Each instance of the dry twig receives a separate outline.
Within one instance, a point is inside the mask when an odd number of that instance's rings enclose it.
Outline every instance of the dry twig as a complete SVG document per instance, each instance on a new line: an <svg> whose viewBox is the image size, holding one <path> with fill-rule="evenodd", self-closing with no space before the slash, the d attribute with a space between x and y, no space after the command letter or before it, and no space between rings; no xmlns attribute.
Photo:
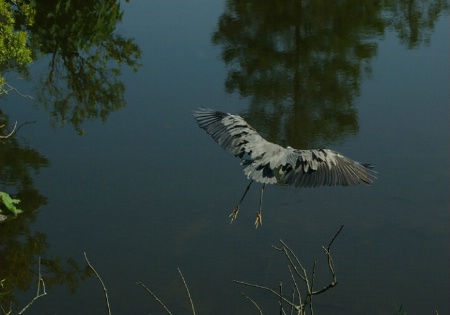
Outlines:
<svg viewBox="0 0 450 315"><path fill-rule="evenodd" d="M16 132L17 122L17 120L14 125L13 130L8 134L4 136L0 135L0 139L6 139L10 137ZM1 125L0 128L4 128L5 126L6 125Z"/></svg>
<svg viewBox="0 0 450 315"><path fill-rule="evenodd" d="M263 315L263 313L259 306L255 301L245 294L246 293L241 292L241 294L251 302L258 310L260 315Z"/></svg>
<svg viewBox="0 0 450 315"><path fill-rule="evenodd" d="M188 296L192 309L193 315L196 315L193 302L190 294L189 289L182 274L180 269L178 267L177 269L185 286Z"/></svg>
<svg viewBox="0 0 450 315"><path fill-rule="evenodd" d="M39 256L38 271L38 276L37 291L36 295L22 310L18 312L19 315L23 314L36 300L46 295L45 283L41 273L41 259ZM6 314L10 314L12 312L11 311ZM42 289L42 293L41 294L41 289Z"/></svg>
<svg viewBox="0 0 450 315"><path fill-rule="evenodd" d="M253 284L242 281L237 280L233 280L233 282L241 284L248 286L257 288L265 290L270 292L287 303L293 307L298 310L298 306L293 303L287 299L271 288L264 286Z"/></svg>
<svg viewBox="0 0 450 315"><path fill-rule="evenodd" d="M142 283L142 282L138 281L135 283L139 284L147 290L152 296L165 310L168 314L172 315L172 314L162 301L147 287Z"/></svg>
<svg viewBox="0 0 450 315"><path fill-rule="evenodd" d="M282 284L280 283L278 292L269 287L249 283L241 281L233 280L234 282L268 291L279 298L280 314L285 314L283 302L290 304L291 309L290 313L293 314L294 310L300 315L306 314L306 308L308 305L310 314L314 315L313 302L313 296L324 292L337 285L338 281L337 281L335 265L331 253L331 247L344 226L342 225L329 243L327 247L323 247L327 257L328 268L331 274L332 278L329 283L318 290L314 290L316 270L316 261L313 262L312 271L311 275L309 277L306 270L294 252L284 241L280 240L282 246L281 248L273 246L276 250L284 252L285 256L289 262L288 269L293 284L292 299L291 301L283 296ZM295 277L300 277L300 282L304 283L306 293L303 299L302 298L301 290Z"/></svg>
<svg viewBox="0 0 450 315"><path fill-rule="evenodd" d="M32 121L26 122L23 123L18 126L17 125L17 120L14 125L13 130L8 134L4 136L2 135L0 135L0 140L6 139L10 137L19 131L23 126L27 124L36 123L36 121ZM0 129L5 127L5 125L0 125Z"/></svg>
<svg viewBox="0 0 450 315"><path fill-rule="evenodd" d="M91 264L88 259L87 256L86 252L84 252L84 256L86 261L88 265L93 271L99 280L102 286L105 296L106 303L108 312L109 315L111 315L111 313L109 301L108 297L107 290L100 276L95 269Z"/></svg>
<svg viewBox="0 0 450 315"><path fill-rule="evenodd" d="M155 293L154 293L140 281L135 282L138 284L139 284L147 290L152 296L164 309L169 315L173 315L172 314L163 302L157 297ZM177 269L184 284L189 300L192 310L193 315L197 315L196 314L193 302L189 289L182 273L180 269L178 267Z"/></svg>
<svg viewBox="0 0 450 315"><path fill-rule="evenodd" d="M31 99L34 100L34 98L32 96L25 94L22 93L17 90L17 89L5 82L4 84L3 82L3 86L0 87L0 95L4 93L4 94L8 94L10 91L14 91L15 92L19 95L23 97L26 97ZM9 89L5 89L4 87L5 86Z"/></svg>

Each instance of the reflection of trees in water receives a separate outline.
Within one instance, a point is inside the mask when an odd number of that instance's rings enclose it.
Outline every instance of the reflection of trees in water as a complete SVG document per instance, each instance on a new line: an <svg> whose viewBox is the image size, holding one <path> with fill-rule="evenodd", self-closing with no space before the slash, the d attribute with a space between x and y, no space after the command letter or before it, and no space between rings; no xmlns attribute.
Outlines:
<svg viewBox="0 0 450 315"><path fill-rule="evenodd" d="M242 97L251 97L249 112L245 116L255 128L260 131L272 141L301 148L306 148L325 145L342 140L346 135L358 133L357 111L354 105L354 98L359 95L360 85L364 73L370 73L370 62L377 52L377 44L375 40L383 35L387 24L385 8L381 3L369 1L341 1L335 2L299 1L243 1L228 0L225 11L219 19L216 32L212 36L212 42L222 47L222 58L229 70L225 85L228 92L238 91Z"/></svg>
<svg viewBox="0 0 450 315"><path fill-rule="evenodd" d="M386 19L388 26L393 28L397 33L402 43L406 45L409 48L414 48L421 44L428 44L436 22L443 11L448 11L449 5L447 0L433 0L435 1L421 0L414 1L408 0L385 0L383 3L386 14Z"/></svg>
<svg viewBox="0 0 450 315"><path fill-rule="evenodd" d="M36 213L35 209L30 209L25 206L21 206L25 213L20 214L16 219L8 221L0 225L0 280L3 280L0 289L0 305L6 310L10 308L10 303L14 304L14 308L18 307L15 293L16 290L27 291L34 287L37 281L38 265L38 260L41 256L41 268L45 281L46 288L49 288L55 285L66 285L73 294L76 289L80 280L90 276L91 272L88 268L83 269L72 259L62 259L59 257L45 257L47 244L45 232L33 231L30 226L36 218Z"/></svg>
<svg viewBox="0 0 450 315"><path fill-rule="evenodd" d="M49 166L49 162L47 158L43 156L37 151L26 145L21 144L17 139L16 134L0 142L0 190L4 190L9 187L15 187L15 194L26 194L27 191L35 191L31 172L38 173L41 168ZM9 118L0 109L0 125L9 125ZM45 204L45 198L37 193L36 196L40 200L34 209L37 209L40 205Z"/></svg>
<svg viewBox="0 0 450 315"><path fill-rule="evenodd" d="M36 23L31 29L31 41L33 49L36 53L50 56L50 69L38 92L39 100L52 115L54 125L68 123L72 124L78 132L82 133L81 125L84 120L99 118L105 121L111 112L125 106L124 94L125 86L119 79L123 63L135 71L139 66L138 62L141 54L139 47L130 39L114 33L117 23L121 21L123 14L118 1L114 0L101 1L93 0L78 0L76 1L36 1Z"/></svg>
<svg viewBox="0 0 450 315"><path fill-rule="evenodd" d="M0 280L3 284L0 288L0 304L7 311L11 302L16 303L15 290L28 291L36 282L37 261L39 256L45 256L46 246L46 235L42 232L33 231L29 226L35 221L38 208L47 203L47 198L41 195L34 186L32 173L38 173L41 168L50 166L48 159L32 148L19 142L16 134L0 142L0 191L6 191L16 198L21 200L20 207L24 212L0 224ZM42 259L41 264L45 274L45 282L47 287L56 284L65 284L74 292L80 277L84 277L85 273L71 258L63 261L60 257ZM8 125L8 118L0 109L0 125Z"/></svg>
<svg viewBox="0 0 450 315"><path fill-rule="evenodd" d="M77 0L76 1L33 1L36 12L34 25L30 26L18 13L17 18L17 28L29 31L31 47L35 55L48 55L50 62L49 71L38 92L38 99L52 115L54 125L69 122L78 132L82 133L81 124L87 119L107 119L110 112L125 106L124 95L125 85L118 79L124 64L135 70L139 67L140 50L133 40L114 33L115 29L123 14L118 1ZM49 161L32 148L19 142L15 135L0 143L0 189L21 200L20 207L24 212L15 218L9 219L0 225L0 294L0 304L7 311L11 302L16 303L15 290L28 290L37 282L38 257L41 257L41 267L47 288L55 284L64 284L73 292L76 288L79 280L89 275L89 271L81 269L73 259L45 257L47 244L44 232L33 231L30 227L36 217L38 208L46 204L47 200L34 186L32 174L49 165ZM7 117L0 109L0 125L10 125Z"/></svg>

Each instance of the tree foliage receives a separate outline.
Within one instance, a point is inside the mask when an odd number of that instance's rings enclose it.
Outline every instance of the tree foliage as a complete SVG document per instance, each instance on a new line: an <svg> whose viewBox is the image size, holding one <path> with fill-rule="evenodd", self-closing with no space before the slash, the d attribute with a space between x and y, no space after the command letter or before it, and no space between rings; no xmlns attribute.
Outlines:
<svg viewBox="0 0 450 315"><path fill-rule="evenodd" d="M31 50L28 44L28 34L24 28L32 26L34 22L35 11L32 6L24 1L19 0L11 3L5 0L0 0L0 94L6 94L10 89L4 76L4 73L13 69L22 69L32 62L32 55Z"/></svg>
<svg viewBox="0 0 450 315"><path fill-rule="evenodd" d="M111 112L126 106L124 98L125 86L119 77L124 66L128 66L134 71L138 70L141 50L134 40L117 33L116 28L123 16L120 0L59 0L55 1L37 0L31 1L27 0L13 1L0 0L0 93L5 94L14 88L8 85L5 78L5 72L13 70L28 74L25 67L35 58L45 58L49 61L48 74L39 79L36 86L37 102L50 113L52 126L70 123L82 135L81 125L84 121L99 118L104 122Z"/></svg>

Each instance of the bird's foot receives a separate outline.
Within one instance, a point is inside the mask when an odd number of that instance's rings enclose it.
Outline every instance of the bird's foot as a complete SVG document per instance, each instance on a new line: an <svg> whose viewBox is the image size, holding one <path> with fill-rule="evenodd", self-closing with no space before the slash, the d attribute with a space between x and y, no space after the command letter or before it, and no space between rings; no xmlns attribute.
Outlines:
<svg viewBox="0 0 450 315"><path fill-rule="evenodd" d="M238 214L239 210L239 204L238 207L237 205L229 216L231 219L230 225L232 222L233 224L233 222L236 218Z"/></svg>
<svg viewBox="0 0 450 315"><path fill-rule="evenodd" d="M256 220L255 221L255 225L257 229L260 224L262 227L262 216L260 212L257 212Z"/></svg>

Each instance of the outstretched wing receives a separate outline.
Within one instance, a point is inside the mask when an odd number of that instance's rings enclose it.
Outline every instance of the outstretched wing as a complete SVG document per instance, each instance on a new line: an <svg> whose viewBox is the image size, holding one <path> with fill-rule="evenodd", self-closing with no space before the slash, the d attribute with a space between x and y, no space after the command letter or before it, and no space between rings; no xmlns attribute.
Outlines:
<svg viewBox="0 0 450 315"><path fill-rule="evenodd" d="M241 158L247 153L251 158L255 158L259 155L265 152L262 147L273 146L278 146L267 141L261 137L253 127L252 127L240 116L204 108L200 108L193 114L197 121L199 127L203 129L224 149Z"/></svg>
<svg viewBox="0 0 450 315"><path fill-rule="evenodd" d="M371 184L375 179L375 173L372 166L354 161L333 150L326 149L298 150L287 148L285 152L288 157L288 163L281 165L277 172L277 177L280 184L292 185L298 187L340 186L348 186L362 184Z"/></svg>
<svg viewBox="0 0 450 315"><path fill-rule="evenodd" d="M220 145L226 150L241 158L245 174L251 179L261 183L272 184L292 185L298 187L339 186L343 186L372 183L375 178L374 173L370 166L356 162L335 151L325 149L303 150L296 150L290 147L285 148L265 140L240 116L207 109L199 109L193 113L199 125L203 129ZM243 159L246 153L250 158Z"/></svg>

